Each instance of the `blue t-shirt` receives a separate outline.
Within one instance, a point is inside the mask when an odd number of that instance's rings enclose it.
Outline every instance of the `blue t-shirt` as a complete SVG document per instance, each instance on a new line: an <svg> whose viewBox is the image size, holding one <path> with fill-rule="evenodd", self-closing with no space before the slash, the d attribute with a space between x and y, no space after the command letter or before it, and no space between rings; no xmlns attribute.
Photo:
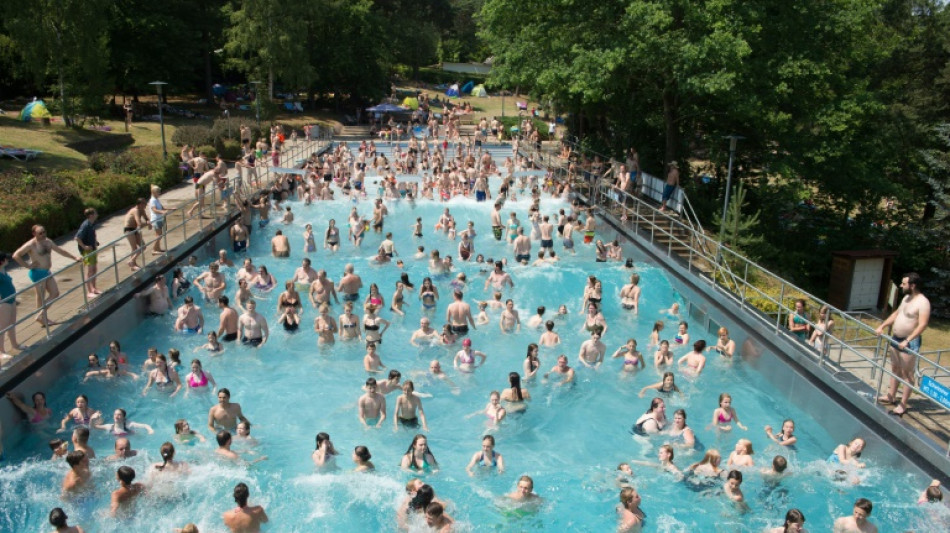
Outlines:
<svg viewBox="0 0 950 533"><path fill-rule="evenodd" d="M16 292L10 275L5 272L0 272L0 303L13 303L11 302L6 302L7 299L13 296Z"/></svg>
<svg viewBox="0 0 950 533"><path fill-rule="evenodd" d="M95 229L93 223L86 219L81 225L77 233L76 237L83 245L94 248L97 248L97 242Z"/></svg>

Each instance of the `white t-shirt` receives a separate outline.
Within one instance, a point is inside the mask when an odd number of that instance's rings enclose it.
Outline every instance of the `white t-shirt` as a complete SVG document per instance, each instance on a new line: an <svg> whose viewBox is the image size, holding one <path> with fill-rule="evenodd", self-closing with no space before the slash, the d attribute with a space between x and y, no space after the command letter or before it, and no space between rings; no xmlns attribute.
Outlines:
<svg viewBox="0 0 950 533"><path fill-rule="evenodd" d="M164 210L164 208L159 199L153 196L148 202L148 206L150 213L150 223L155 224L153 223L164 221L164 215L159 213L154 210L157 209Z"/></svg>

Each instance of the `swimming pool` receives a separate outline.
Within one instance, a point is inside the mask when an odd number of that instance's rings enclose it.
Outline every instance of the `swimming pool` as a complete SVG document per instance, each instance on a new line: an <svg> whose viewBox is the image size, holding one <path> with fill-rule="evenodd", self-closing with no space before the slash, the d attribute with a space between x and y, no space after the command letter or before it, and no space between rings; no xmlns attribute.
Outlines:
<svg viewBox="0 0 950 533"><path fill-rule="evenodd" d="M93 466L96 493L64 506L58 488L67 467L47 461L46 443L52 430L27 431L7 449L8 463L0 473L0 531L44 531L48 510L58 505L89 531L166 531L192 520L203 530L219 530L221 513L232 508L231 489L240 480L251 485L251 502L263 504L271 518L270 531L395 530L395 511L410 475L397 468L415 432L403 429L394 432L390 418L380 431L361 429L355 407L367 374L362 368L363 343L337 343L331 348L318 347L312 330L313 308L305 308L302 331L289 335L276 324L277 289L261 296L257 309L270 320L272 338L261 351L232 345L218 358L198 349L205 337L171 334L173 316L148 319L134 330L116 334L137 372L149 347L180 349L185 367L196 356L250 419L258 446L235 445L269 459L248 468L216 462L206 421L212 394L170 398L154 391L142 398L143 378L134 383L81 382L86 354L70 354L78 363L48 394L57 422L79 393L88 394L91 406L108 415L118 406L127 409L129 419L154 426L156 434L130 437L140 456L127 461L144 481L152 478L160 444L172 438L174 421L182 417L208 438L207 444L177 445L177 457L193 464L191 475L151 482L150 493L138 502L134 516L119 522L104 518L117 464L100 461ZM417 349L407 343L422 314L416 293L407 293L406 317L381 314L393 323L379 349L382 361L434 397L423 399L429 427L429 444L442 469L426 477L464 530L607 531L616 527L616 466L621 461L652 460L664 437L632 437L629 426L647 409L652 395L638 398L639 389L660 379L651 366L633 376L621 375L621 360L608 358L627 338L635 338L644 352L654 320L663 318L667 325L662 338L672 338L677 320L656 313L684 300L661 267L637 261L643 293L639 318L621 309L615 300L631 273L619 263L594 263L593 250L576 239L578 256L563 254L559 241L554 246L562 260L556 267L508 267L516 286L504 295L514 300L523 322L542 304L550 318L561 303L571 312L556 325L563 344L540 352L543 372L564 352L578 371L575 385L562 388L538 381L527 386L534 398L526 412L489 429L482 413L491 391L506 388L508 372L521 370L527 344L538 340L540 333L523 325L520 334L502 335L494 312L491 324L471 333L474 348L489 354L486 364L471 375L452 371L452 358L460 346ZM928 530L929 512L913 504L928 480L885 463L886 449L868 449L869 468L858 473L860 485L835 480L825 460L840 440L832 437L837 405L814 417L794 406L741 357L729 362L710 355L705 372L695 380L676 373L682 396L666 398L668 415L682 406L701 443L729 455L740 436L752 440L757 468L747 471L743 489L751 510L742 513L713 490L697 491L656 470L636 465L633 482L642 495L648 531L755 531L780 524L788 507L801 508L811 531L829 530L834 517L849 514L854 499L865 496L876 504L871 518L883 531ZM381 237L370 233L358 251L346 242L340 251L303 254L303 225L312 222L319 241L329 217L344 226L351 202L307 205L291 201L296 223L253 230L250 252L257 265L265 264L282 286L306 256L338 282L345 263L354 263L366 286L376 281L388 304L402 269L370 264ZM459 223L476 222L475 253L511 259L510 249L492 238L488 220L491 204L458 199L445 204L394 202L386 223L417 290L427 272L426 262L411 258L418 245L455 255L457 244L432 228L446 205ZM589 336L581 331L581 288L591 273L604 281L607 359L598 372L576 367L578 346ZM505 473L468 477L464 468L490 430L508 467ZM522 512L499 501L523 473L532 476L545 505L536 513ZM721 434L706 428L721 392L728 392L747 430ZM315 473L311 458L316 432L327 431L340 452L337 471ZM783 418L794 418L799 444L793 454L770 444L761 427L781 425ZM778 453L788 455L792 474L775 487L757 474ZM370 449L378 472L368 475L351 473L350 451L360 443ZM470 279L465 301L489 298L478 264L456 264ZM271 258L269 240L279 228L291 237L291 259ZM448 279L435 279L441 296L432 324L440 330L451 295ZM439 359L456 387L424 377L431 359ZM114 440L104 431L94 431L91 442L101 458L111 453ZM507 203L504 214L514 210L525 225L529 201ZM678 453L674 462L682 468L701 459L702 453ZM691 339L715 340L715 333L690 325ZM209 328L217 326L217 308L202 304ZM425 222L422 240L409 236L416 216ZM543 213L571 206L556 200L543 200ZM235 268L224 269L233 296ZM363 201L359 212L368 216L372 206ZM629 244L624 255L641 259ZM388 396L390 417L397 395ZM190 279L202 269L186 267Z"/></svg>

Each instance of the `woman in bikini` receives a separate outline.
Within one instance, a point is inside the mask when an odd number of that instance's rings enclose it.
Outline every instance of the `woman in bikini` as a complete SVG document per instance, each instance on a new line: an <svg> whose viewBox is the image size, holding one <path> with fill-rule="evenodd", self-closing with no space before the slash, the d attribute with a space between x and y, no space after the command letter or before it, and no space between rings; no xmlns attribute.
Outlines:
<svg viewBox="0 0 950 533"><path fill-rule="evenodd" d="M457 336L454 332L450 324L445 324L441 336L441 341L443 345L451 345L455 344L457 340Z"/></svg>
<svg viewBox="0 0 950 533"><path fill-rule="evenodd" d="M494 469L500 474L504 474L504 463L502 454L495 452L495 438L491 435L485 435L482 440L482 449L473 455L466 469L467 473L471 476L475 476L475 468L482 470L489 470Z"/></svg>
<svg viewBox="0 0 950 533"><path fill-rule="evenodd" d="M276 280L273 275L268 272L267 267L261 264L257 274L252 281L252 285L255 290L262 292L268 292L272 290L276 287Z"/></svg>
<svg viewBox="0 0 950 533"><path fill-rule="evenodd" d="M678 331L673 340L675 344L682 346L686 346L689 342L688 323L684 321L681 321L678 326Z"/></svg>
<svg viewBox="0 0 950 533"><path fill-rule="evenodd" d="M25 415L31 424L38 424L49 420L53 412L47 407L45 394L42 392L35 392L32 397L32 407L26 404L17 396L11 391L7 391L6 396L14 405L18 409Z"/></svg>
<svg viewBox="0 0 950 533"><path fill-rule="evenodd" d="M182 388L182 384L179 376L177 372L168 366L167 359L165 355L159 353L156 368L150 371L147 383L141 395L145 396L153 384L160 390L166 390L174 386L174 389L169 397L174 397Z"/></svg>
<svg viewBox="0 0 950 533"><path fill-rule="evenodd" d="M101 412L94 410L88 406L88 397L85 395L79 395L75 402L76 407L68 412L61 422L60 431L65 431L67 423L72 420L75 427L89 427L93 420L97 419L101 419Z"/></svg>
<svg viewBox="0 0 950 533"><path fill-rule="evenodd" d="M148 434L154 434L153 428L147 424L135 422L127 420L127 412L123 409L119 408L114 411L113 423L109 424L96 424L92 426L98 429L105 430L117 437L133 434L135 428L145 429Z"/></svg>
<svg viewBox="0 0 950 533"><path fill-rule="evenodd" d="M681 409L677 409L674 413L673 422L667 433L671 438L671 443L680 447L690 449L696 448L697 442L694 432L687 424L687 416L685 410Z"/></svg>
<svg viewBox="0 0 950 533"><path fill-rule="evenodd" d="M439 294L430 277L425 277L419 291L419 298L422 303L423 309L427 311L431 311L435 309L439 298Z"/></svg>
<svg viewBox="0 0 950 533"><path fill-rule="evenodd" d="M669 341L664 340L659 343L658 349L654 357L654 364L657 368L664 366L672 365L674 362L674 357L669 348Z"/></svg>
<svg viewBox="0 0 950 533"><path fill-rule="evenodd" d="M499 391L491 391L489 401L485 408L474 414L484 414L493 425L497 425L507 416L507 411L501 404L501 397Z"/></svg>
<svg viewBox="0 0 950 533"><path fill-rule="evenodd" d="M674 392L679 393L681 392L675 384L675 375L671 372L665 372L659 382L643 387L639 393L639 397L643 397L648 390L655 390L659 393L666 394L670 394Z"/></svg>
<svg viewBox="0 0 950 533"><path fill-rule="evenodd" d="M127 355L121 349L119 341L114 340L109 343L109 351L108 358L113 358L117 360L120 365L128 365L128 359Z"/></svg>
<svg viewBox="0 0 950 533"><path fill-rule="evenodd" d="M393 295L390 310L395 313L401 316L405 315L401 308L405 305L404 296L405 284L401 281L396 281L396 289Z"/></svg>
<svg viewBox="0 0 950 533"><path fill-rule="evenodd" d="M335 219L329 219L328 227L325 233L325 237L323 247L325 249L329 249L336 252L339 248L340 240L339 228L336 227Z"/></svg>
<svg viewBox="0 0 950 533"><path fill-rule="evenodd" d="M314 237L312 224L307 223L305 227L304 240L305 240L304 249L304 253L311 253L316 251L316 246Z"/></svg>
<svg viewBox="0 0 950 533"><path fill-rule="evenodd" d="M344 313L340 315L338 319L339 329L339 335L342 341L356 339L362 340L362 332L360 328L360 324L359 317L353 313L353 303L348 301L344 305Z"/></svg>
<svg viewBox="0 0 950 533"><path fill-rule="evenodd" d="M677 364L681 366L685 363L687 364L686 370L694 375L698 376L702 371L706 362L706 358L703 352L706 346L706 342L703 340L699 340L694 343L694 349L679 359Z"/></svg>
<svg viewBox="0 0 950 533"><path fill-rule="evenodd" d="M601 329L600 334L602 339L607 330L607 325L603 314L599 311L599 307L591 301L588 305L588 313L580 330L582 332L592 333L597 328Z"/></svg>
<svg viewBox="0 0 950 533"><path fill-rule="evenodd" d="M635 339L629 338L625 345L617 349L612 356L612 358L624 357L622 372L634 372L645 367L642 355L637 349L637 343Z"/></svg>
<svg viewBox="0 0 950 533"><path fill-rule="evenodd" d="M85 375L83 382L85 382L92 377L99 377L107 379L112 379L125 376L131 377L133 380L137 380L139 376L138 375L120 368L118 360L110 356L107 360L106 367L105 369L88 371Z"/></svg>
<svg viewBox="0 0 950 533"><path fill-rule="evenodd" d="M714 410L710 427L716 427L722 431L731 431L733 422L741 429L746 430L747 428L739 420L736 410L731 406L732 400L731 396L727 393L722 393L719 397L719 407Z"/></svg>
<svg viewBox="0 0 950 533"><path fill-rule="evenodd" d="M278 314L286 311L288 307L293 307L297 313L301 312L303 307L300 296L293 281L287 281L285 284L285 290L279 295L277 305Z"/></svg>
<svg viewBox="0 0 950 533"><path fill-rule="evenodd" d="M207 392L209 383L214 391L218 388L212 374L203 370L202 364L199 359L194 359L191 363L191 372L186 376L185 380L188 386L189 391L199 390Z"/></svg>
<svg viewBox="0 0 950 533"><path fill-rule="evenodd" d="M846 444L841 444L837 446L832 454L829 458L829 462L845 465L852 465L861 468L865 468L865 463L858 461L866 445L866 441L862 438L858 437Z"/></svg>
<svg viewBox="0 0 950 533"><path fill-rule="evenodd" d="M527 401L531 399L531 395L527 390L522 388L520 375L516 372L509 372L509 388L503 390L500 396L500 400L506 402L508 411L513 413L524 411L527 407Z"/></svg>
<svg viewBox="0 0 950 533"><path fill-rule="evenodd" d="M438 464L427 444L427 438L421 434L417 434L413 439L407 451L402 458L401 463L401 468L408 471L425 472L433 473L438 471Z"/></svg>
<svg viewBox="0 0 950 533"><path fill-rule="evenodd" d="M659 333L664 329L664 321L656 321L650 334L649 338L648 349L659 345L660 343Z"/></svg>
<svg viewBox="0 0 950 533"><path fill-rule="evenodd" d="M318 335L318 344L322 345L327 344L333 344L335 341L335 334L337 329L337 325L333 318L329 314L330 309L328 303L322 303L319 309L320 315L315 318L314 323L314 329Z"/></svg>
<svg viewBox="0 0 950 533"><path fill-rule="evenodd" d="M784 420L781 428L781 432L775 434L771 425L765 425L765 432L770 439L781 446L790 446L795 450L794 446L797 441L797 437L794 436L795 422L791 419Z"/></svg>
<svg viewBox="0 0 950 533"><path fill-rule="evenodd" d="M369 292L364 301L364 309L368 309L369 306L373 306L377 309L382 309L385 302L376 283L370 283Z"/></svg>
<svg viewBox="0 0 950 533"><path fill-rule="evenodd" d="M366 308L366 313L363 318L362 325L365 332L365 339L367 343L381 344L382 340L382 336L390 326L390 322L380 317L376 313L378 307L370 303ZM381 330L381 324L384 325Z"/></svg>
<svg viewBox="0 0 950 533"><path fill-rule="evenodd" d="M526 381L534 378L540 366L539 356L538 358L539 346L535 343L528 344L526 357L523 364L524 378Z"/></svg>
<svg viewBox="0 0 950 533"><path fill-rule="evenodd" d="M595 276L589 276L587 285L585 285L582 300L582 304L581 313L592 304L599 309L602 299L602 285L599 291L597 287L599 282Z"/></svg>

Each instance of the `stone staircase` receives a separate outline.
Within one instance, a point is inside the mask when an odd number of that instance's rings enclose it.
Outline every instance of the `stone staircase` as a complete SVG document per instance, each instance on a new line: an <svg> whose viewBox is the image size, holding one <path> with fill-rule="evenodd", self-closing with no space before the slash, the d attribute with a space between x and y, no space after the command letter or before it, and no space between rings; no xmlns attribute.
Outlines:
<svg viewBox="0 0 950 533"><path fill-rule="evenodd" d="M372 130L371 126L361 125L359 126L343 126L340 132L334 133L334 141L352 141L354 140L359 141L372 138L371 131Z"/></svg>

